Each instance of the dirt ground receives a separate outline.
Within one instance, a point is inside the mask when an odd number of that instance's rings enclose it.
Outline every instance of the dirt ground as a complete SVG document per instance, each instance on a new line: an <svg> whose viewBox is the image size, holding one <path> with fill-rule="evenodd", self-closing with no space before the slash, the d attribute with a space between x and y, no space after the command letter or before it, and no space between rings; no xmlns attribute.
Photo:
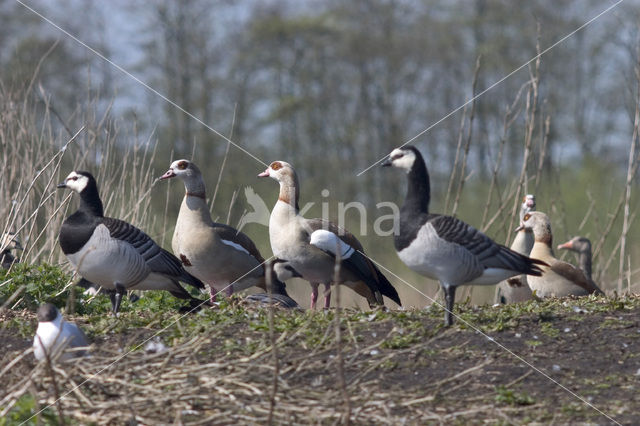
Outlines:
<svg viewBox="0 0 640 426"><path fill-rule="evenodd" d="M619 301L566 302L519 309L462 307L461 319L451 328L442 327L442 312L436 309L388 312L342 312L342 345L336 343L333 313L276 312L274 323L278 366L277 387L273 405L274 360L265 308L233 307L227 322L209 321L207 314L195 315L168 328L158 337L167 349L157 354L140 344L164 327L157 321L140 327L114 326L112 331L93 335L92 357L56 365L53 372L25 351L32 344L26 333L36 324L32 313L26 311L1 313L0 346L0 410L11 409L7 424L19 423L49 403L42 419L58 420L60 415L73 423L120 424L182 423L187 424L245 424L266 423L272 406L274 423L329 424L346 420L347 413L354 424L479 424L484 423L523 424L539 422L546 424L639 424L640 418L640 304L638 297ZM79 317L74 320L90 329L90 320ZM52 402L68 392L58 405ZM340 374L340 358L345 372Z"/></svg>

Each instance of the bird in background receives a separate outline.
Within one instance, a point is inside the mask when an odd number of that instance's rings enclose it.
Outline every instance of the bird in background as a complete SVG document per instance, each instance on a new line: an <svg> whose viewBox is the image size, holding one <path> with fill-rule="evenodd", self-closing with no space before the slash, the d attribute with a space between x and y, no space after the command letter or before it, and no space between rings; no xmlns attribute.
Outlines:
<svg viewBox="0 0 640 426"><path fill-rule="evenodd" d="M0 263L4 269L8 269L15 263L19 263L20 260L11 253L11 250L24 250L16 234L11 232L5 232L0 240Z"/></svg>
<svg viewBox="0 0 640 426"><path fill-rule="evenodd" d="M578 266L584 273L589 280L592 280L592 247L591 242L587 237L577 236L564 243L557 246L557 250L568 250L578 254Z"/></svg>
<svg viewBox="0 0 640 426"><path fill-rule="evenodd" d="M88 345L86 336L83 332L75 323L66 321L62 316L58 309L51 303L45 303L39 307L37 314L38 322L38 326L34 337L33 346L34 354L37 360L43 360L48 356L50 360L55 360L66 361L73 358L86 355L86 350L77 348L86 348Z"/></svg>
<svg viewBox="0 0 640 426"><path fill-rule="evenodd" d="M532 298L532 291L528 285L526 275L522 274L507 279L498 284L496 295L496 302L501 304L522 302ZM510 248L518 253L529 256L534 243L534 239L532 231L524 228L516 233ZM521 225L526 214L536 210L536 200L534 194L527 194L523 199L519 214L519 221Z"/></svg>
<svg viewBox="0 0 640 426"><path fill-rule="evenodd" d="M531 253L531 257L542 261L546 264L541 267L543 272L542 276L533 276L527 277L529 285L536 296L544 298L549 297L581 296L594 293L599 294L604 294L601 290L592 280L588 279L584 272L572 265L557 259L553 251L552 229L549 217L541 212L532 212L525 215L522 227L533 231L535 241Z"/></svg>

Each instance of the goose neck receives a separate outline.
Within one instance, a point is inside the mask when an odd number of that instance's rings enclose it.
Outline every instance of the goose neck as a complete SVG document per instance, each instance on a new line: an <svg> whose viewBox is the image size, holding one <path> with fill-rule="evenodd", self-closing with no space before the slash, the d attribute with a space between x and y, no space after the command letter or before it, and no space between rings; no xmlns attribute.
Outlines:
<svg viewBox="0 0 640 426"><path fill-rule="evenodd" d="M423 213L428 213L428 209L430 200L430 179L426 165L423 159L418 157L408 174L408 188L406 197L402 209Z"/></svg>

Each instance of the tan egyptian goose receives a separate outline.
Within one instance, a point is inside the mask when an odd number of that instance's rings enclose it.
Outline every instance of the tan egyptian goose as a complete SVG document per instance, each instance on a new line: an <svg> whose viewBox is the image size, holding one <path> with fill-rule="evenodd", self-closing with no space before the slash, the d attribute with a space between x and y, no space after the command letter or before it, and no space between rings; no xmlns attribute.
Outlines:
<svg viewBox="0 0 640 426"><path fill-rule="evenodd" d="M334 282L334 270L338 249L341 263L339 283L347 286L360 295L366 298L370 305L383 305L382 294L400 305L400 300L396 290L387 279L365 255L361 244L351 233L329 221L321 219L307 219L300 215L298 203L300 189L297 174L291 165L283 161L274 161L259 177L273 177L280 185L279 197L270 215L269 227L270 243L275 256L288 262L312 286L311 309L315 309L318 296L318 287L320 283L325 285L324 307L328 308L330 304L330 284Z"/></svg>
<svg viewBox="0 0 640 426"><path fill-rule="evenodd" d="M527 283L527 275L524 274L512 277L499 283L497 291L497 302L502 304L515 303L526 301L532 298L532 292ZM521 254L528 256L530 253L534 243L533 231L524 228L516 233L510 249ZM519 215L519 220L521 224L526 213L536 210L536 205L535 196L531 194L527 194L523 199Z"/></svg>
<svg viewBox="0 0 640 426"><path fill-rule="evenodd" d="M264 259L251 239L246 235L227 225L213 222L207 205L204 179L199 169L193 162L183 159L172 162L167 172L159 179L179 178L184 182L186 193L181 205L172 241L173 252L181 261L187 271L209 285L211 302L215 302L217 292L225 288L228 295L254 286L265 289L265 278Z"/></svg>
<svg viewBox="0 0 640 426"><path fill-rule="evenodd" d="M562 297L571 295L580 296L596 293L603 294L594 282L589 280L581 270L566 262L561 261L555 258L552 247L552 231L549 217L545 214L540 212L532 212L525 215L523 223L518 229L525 228L533 231L535 241L530 256L543 261L550 266L542 266L543 273L541 277L527 276L528 284L538 297Z"/></svg>
<svg viewBox="0 0 640 426"><path fill-rule="evenodd" d="M407 173L408 189L400 213L399 233L394 235L394 244L399 257L409 268L422 275L439 281L445 295L446 306L445 315L445 325L450 326L453 322L453 312L456 288L462 285L494 285L503 280L522 273L533 274L541 274L540 266L543 262L523 255L495 242L485 235L466 223L454 217L429 212L430 194L430 180L426 164L419 150L412 146L404 146L393 150L381 166L399 168Z"/></svg>

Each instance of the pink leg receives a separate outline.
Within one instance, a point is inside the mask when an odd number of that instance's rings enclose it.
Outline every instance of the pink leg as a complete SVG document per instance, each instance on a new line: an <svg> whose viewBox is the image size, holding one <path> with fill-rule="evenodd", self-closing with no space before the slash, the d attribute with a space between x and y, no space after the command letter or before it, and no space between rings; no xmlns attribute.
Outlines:
<svg viewBox="0 0 640 426"><path fill-rule="evenodd" d="M310 308L311 310L315 310L318 297L318 284L316 283L311 283L312 290L311 295L311 299Z"/></svg>
<svg viewBox="0 0 640 426"><path fill-rule="evenodd" d="M331 292L330 283L325 283L324 286L325 289L324 294L324 308L327 309L330 307Z"/></svg>
<svg viewBox="0 0 640 426"><path fill-rule="evenodd" d="M213 305L216 301L216 297L218 292L214 286L212 285L209 286L210 290L210 303Z"/></svg>

